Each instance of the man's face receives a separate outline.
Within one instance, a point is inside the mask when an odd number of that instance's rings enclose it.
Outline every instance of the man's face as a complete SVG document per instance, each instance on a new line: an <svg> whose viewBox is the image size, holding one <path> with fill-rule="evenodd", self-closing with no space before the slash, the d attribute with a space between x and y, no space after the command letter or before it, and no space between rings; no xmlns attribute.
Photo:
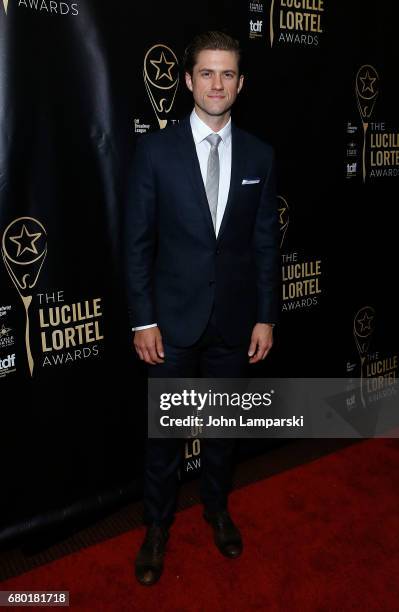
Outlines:
<svg viewBox="0 0 399 612"><path fill-rule="evenodd" d="M211 117L222 116L229 113L230 109L234 103L243 85L243 75L239 76L238 67L237 55L234 51L214 50L202 50L198 55L196 64L194 65L192 77L188 72L185 76L187 86L193 94L196 109L200 117L204 119Z"/></svg>

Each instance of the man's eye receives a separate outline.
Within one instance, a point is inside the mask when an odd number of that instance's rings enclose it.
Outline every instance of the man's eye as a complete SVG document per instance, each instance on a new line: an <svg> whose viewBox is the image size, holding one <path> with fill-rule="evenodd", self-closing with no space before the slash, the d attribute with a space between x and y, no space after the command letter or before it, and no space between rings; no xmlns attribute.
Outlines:
<svg viewBox="0 0 399 612"><path fill-rule="evenodd" d="M233 77L233 73L225 73L225 77L227 78L231 78Z"/></svg>
<svg viewBox="0 0 399 612"><path fill-rule="evenodd" d="M202 76L207 77L211 76L210 75L210 73L208 72L204 72L203 71Z"/></svg>

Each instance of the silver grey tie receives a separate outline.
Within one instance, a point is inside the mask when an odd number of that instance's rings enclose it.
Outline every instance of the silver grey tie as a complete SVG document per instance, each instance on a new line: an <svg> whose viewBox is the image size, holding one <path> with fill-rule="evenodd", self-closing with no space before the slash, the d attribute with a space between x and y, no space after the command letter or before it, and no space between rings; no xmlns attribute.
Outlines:
<svg viewBox="0 0 399 612"><path fill-rule="evenodd" d="M206 187L206 192L214 228L216 232L216 217L218 200L219 186L219 176L220 172L218 148L221 141L220 135L214 133L209 135L206 139L211 145L207 166Z"/></svg>

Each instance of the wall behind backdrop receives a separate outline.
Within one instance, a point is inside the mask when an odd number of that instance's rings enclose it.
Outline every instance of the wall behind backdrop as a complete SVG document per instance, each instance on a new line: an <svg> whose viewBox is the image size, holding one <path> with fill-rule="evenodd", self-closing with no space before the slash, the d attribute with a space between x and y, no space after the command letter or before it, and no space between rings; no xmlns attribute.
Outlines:
<svg viewBox="0 0 399 612"><path fill-rule="evenodd" d="M373 376L377 369L396 376L398 347L394 280L397 276L397 242L393 219L399 170L398 57L396 31L399 9L395 0L377 4L358 0L342 3L325 0L288 0L150 3L41 0L1 0L0 5L0 241L0 371L2 496L1 500L0 539L4 541L33 528L127 495L139 497L145 432L145 370L134 356L127 317L121 240L127 173L136 139L146 132L163 128L191 111L191 96L186 92L180 64L185 46L195 33L208 29L226 29L241 41L246 55L246 81L233 115L237 124L271 143L277 152L283 279L282 315L273 352L256 374L267 376ZM182 478L199 470L198 445L188 442L181 472ZM248 443L255 451L269 448L267 440Z"/></svg>

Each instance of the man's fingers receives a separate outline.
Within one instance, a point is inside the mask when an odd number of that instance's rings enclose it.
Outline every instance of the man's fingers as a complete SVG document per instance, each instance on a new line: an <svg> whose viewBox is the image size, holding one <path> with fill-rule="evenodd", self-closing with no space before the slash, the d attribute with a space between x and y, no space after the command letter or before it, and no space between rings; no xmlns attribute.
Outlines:
<svg viewBox="0 0 399 612"><path fill-rule="evenodd" d="M156 363L152 358L147 348L146 347L143 351L143 358L146 363L153 365L157 364Z"/></svg>
<svg viewBox="0 0 399 612"><path fill-rule="evenodd" d="M257 349L256 351L249 361L249 363L256 363L261 360L265 359L272 345L268 343L261 343L260 341L257 345Z"/></svg>
<svg viewBox="0 0 399 612"><path fill-rule="evenodd" d="M163 363L164 352L161 334L158 328L148 328L150 329L140 330L135 333L133 343L139 358L143 361L149 364L154 365L158 363Z"/></svg>
<svg viewBox="0 0 399 612"><path fill-rule="evenodd" d="M141 345L135 341L135 339L134 337L133 343L135 350L137 354L141 361L142 359L143 361L143 354Z"/></svg>
<svg viewBox="0 0 399 612"><path fill-rule="evenodd" d="M273 345L273 344L274 343L270 342L266 344L265 345L263 348L263 353L261 358L262 360L266 357Z"/></svg>
<svg viewBox="0 0 399 612"><path fill-rule="evenodd" d="M263 361L265 358L269 352L271 347L269 347L265 349L261 358Z"/></svg>
<svg viewBox="0 0 399 612"><path fill-rule="evenodd" d="M155 343L149 347L149 352L150 356L154 363L163 363L163 359L161 359L158 355L156 345Z"/></svg>
<svg viewBox="0 0 399 612"><path fill-rule="evenodd" d="M258 361L259 361L261 355L260 350L260 344L258 343L255 344L255 349L250 359L249 358L249 363L255 363Z"/></svg>
<svg viewBox="0 0 399 612"><path fill-rule="evenodd" d="M155 343L156 341L156 350L159 357L164 358L164 352L162 338L160 334L156 337Z"/></svg>
<svg viewBox="0 0 399 612"><path fill-rule="evenodd" d="M250 347L249 348L248 352L248 356L253 357L255 353L257 348L257 341L253 339L251 339Z"/></svg>
<svg viewBox="0 0 399 612"><path fill-rule="evenodd" d="M136 346L135 347L136 352L140 359L141 360L143 360L144 359L142 350Z"/></svg>
<svg viewBox="0 0 399 612"><path fill-rule="evenodd" d="M152 327L142 330L136 331L134 337L134 345L139 358L149 364L154 365L158 363L163 363L164 352L162 342L162 338L158 327Z"/></svg>
<svg viewBox="0 0 399 612"><path fill-rule="evenodd" d="M156 364L154 363L147 346L144 344L135 344L136 351L140 359L145 362L151 364Z"/></svg>
<svg viewBox="0 0 399 612"><path fill-rule="evenodd" d="M165 361L159 357L156 350L155 345L151 346L143 346L135 345L136 351L140 359L154 366L157 363L162 363Z"/></svg>

